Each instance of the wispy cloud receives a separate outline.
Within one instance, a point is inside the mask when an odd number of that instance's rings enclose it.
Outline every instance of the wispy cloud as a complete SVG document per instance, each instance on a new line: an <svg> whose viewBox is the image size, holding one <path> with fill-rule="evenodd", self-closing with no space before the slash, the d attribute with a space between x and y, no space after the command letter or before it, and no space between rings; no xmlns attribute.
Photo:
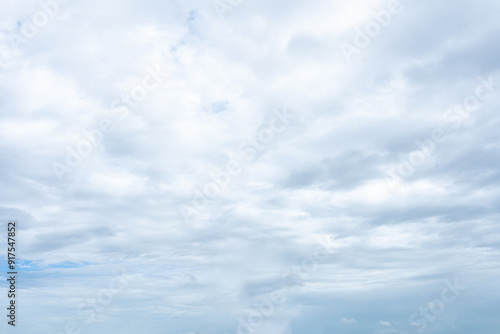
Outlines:
<svg viewBox="0 0 500 334"><path fill-rule="evenodd" d="M498 81L499 3L492 1L290 1L104 1L44 0L0 3L0 200L0 218L19 220L19 333L59 333L77 327L91 333L232 333L247 327L255 333L413 333L423 327L432 333L469 332L489 333L499 328L496 289L499 275L500 133ZM97 302L122 267L133 279L103 307ZM270 316L262 304L282 292L284 276L291 272L302 277L300 284L284 293ZM319 240L334 239L334 253L318 262L317 270L307 271ZM440 294L455 279L467 289L451 303L452 293ZM12 44L12 36L20 36L22 43ZM266 316L257 324L257 310ZM91 309L96 316L86 324Z"/></svg>

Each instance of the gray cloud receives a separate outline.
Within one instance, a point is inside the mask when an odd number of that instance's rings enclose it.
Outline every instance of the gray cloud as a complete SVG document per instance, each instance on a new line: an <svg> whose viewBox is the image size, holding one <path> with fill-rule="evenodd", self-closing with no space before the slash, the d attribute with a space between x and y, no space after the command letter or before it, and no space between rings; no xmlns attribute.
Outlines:
<svg viewBox="0 0 500 334"><path fill-rule="evenodd" d="M19 333L61 332L73 320L83 332L234 333L252 323L253 333L415 333L409 317L440 296L445 281L457 279L468 288L427 326L433 333L493 333L499 326L496 316L499 248L498 91L490 93L456 129L447 112L474 94L483 77L498 81L498 5L490 1L401 2L403 10L348 62L339 47L342 42L354 43L356 27L362 29L390 2L358 0L347 3L327 1L305 2L225 1L227 10L221 19L211 1L127 1L67 3L31 38L17 46L9 43L14 33L19 34L41 8L39 3L0 4L0 156L0 215L4 223L13 218L19 221ZM239 161L243 168L201 212L197 220L188 224L179 212L179 205L192 205L197 193L233 160ZM407 176L392 180L388 175L420 149L418 143L430 138L436 128L444 128L447 137ZM286 106L296 117L266 145L250 144L278 110ZM97 297L123 269L135 278L107 303L98 302ZM114 126L86 156L81 149L89 139L85 131L95 131L103 119L112 119ZM163 81L142 100L138 89L154 68L165 74ZM272 311L258 306L295 279L298 283ZM326 237L331 236L334 250L311 270L305 269ZM53 169L54 161L66 166L70 150L82 155L80 163L59 179ZM95 320L84 322L93 307L78 309L95 298Z"/></svg>

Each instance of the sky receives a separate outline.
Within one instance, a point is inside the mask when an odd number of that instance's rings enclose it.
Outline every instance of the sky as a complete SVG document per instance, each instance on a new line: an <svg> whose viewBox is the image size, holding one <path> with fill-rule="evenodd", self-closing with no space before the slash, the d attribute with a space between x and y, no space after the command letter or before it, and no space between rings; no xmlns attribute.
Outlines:
<svg viewBox="0 0 500 334"><path fill-rule="evenodd" d="M500 301L500 130L500 59L499 1L361 0L268 1L260 0L136 0L80 1L72 0L0 1L0 219L3 254L0 333L93 334L109 333L194 334L466 334L498 334ZM8 324L7 222L16 220L16 325Z"/></svg>

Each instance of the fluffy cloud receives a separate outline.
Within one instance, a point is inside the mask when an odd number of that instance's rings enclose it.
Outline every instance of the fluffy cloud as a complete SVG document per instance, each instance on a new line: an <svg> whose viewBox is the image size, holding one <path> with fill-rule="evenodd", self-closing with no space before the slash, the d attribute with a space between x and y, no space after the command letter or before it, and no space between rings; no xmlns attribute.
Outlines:
<svg viewBox="0 0 500 334"><path fill-rule="evenodd" d="M349 330L353 333L415 331L425 323L437 333L478 331L491 334L499 325L496 318L499 246L499 119L500 65L497 55L500 5L490 1L419 2L411 1L241 1L86 1L42 0L0 4L0 86L1 218L19 221L19 333L46 332L60 333L79 327L83 332L220 333L326 333ZM456 279L468 287L443 313L421 315L419 308L441 298L444 281ZM289 122L272 123L282 109L293 115ZM342 50L344 42L359 48L348 60ZM384 25L379 17L395 6L399 8ZM356 46L356 40L367 34L368 46ZM194 219L185 219L182 209L194 209ZM365 29L380 24L379 34Z"/></svg>

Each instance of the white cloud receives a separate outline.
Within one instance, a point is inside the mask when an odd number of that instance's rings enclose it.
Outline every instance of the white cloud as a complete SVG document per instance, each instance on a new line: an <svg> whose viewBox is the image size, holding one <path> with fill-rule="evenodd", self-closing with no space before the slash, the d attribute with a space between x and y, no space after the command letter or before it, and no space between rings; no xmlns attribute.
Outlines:
<svg viewBox="0 0 500 334"><path fill-rule="evenodd" d="M357 320L353 318L343 318L345 317L341 318L341 324L344 325L351 325L357 323Z"/></svg>
<svg viewBox="0 0 500 334"><path fill-rule="evenodd" d="M385 321L379 321L380 324L387 327L392 327L392 326L389 322Z"/></svg>
<svg viewBox="0 0 500 334"><path fill-rule="evenodd" d="M360 333L374 332L380 324L392 331L409 330L408 319L423 297L441 287L441 280L459 276L471 288L463 303L450 308L440 320L442 325L466 328L460 315L496 308L498 302L485 292L497 286L500 231L498 227L499 172L498 93L494 93L456 129L452 129L459 114L442 115L474 93L480 78L498 72L498 3L487 1L402 2L404 9L349 65L338 48L342 41L352 41L355 31L390 3L383 1L242 1L220 21L210 1L106 1L70 2L31 39L12 49L7 36L18 31L41 7L36 1L0 4L0 190L0 217L19 220L20 268L26 269L21 286L23 331L61 332L69 320L78 320L77 305L106 287L116 268L122 266L139 277L108 304L84 330L96 333L112 332L135 333L147 328L151 333L164 333L167 326L173 333L236 332L238 321L261 298L280 291L285 274L298 271L317 246L317 237L334 236L333 253L303 278L299 288L288 292L275 312L255 331L280 333L303 332L334 332L349 324ZM179 212L179 205L192 204L198 191L213 181L212 174L226 170L228 161L243 158L241 144L253 141L277 110L286 106L297 117L267 145L254 144L255 157L244 162L244 168L201 213L199 222L187 224ZM104 118L115 120L114 129L60 182L50 165L56 161L64 164L69 149L77 149L85 131L95 129ZM415 141L426 139L437 126L450 130L446 141L437 145L432 155L391 190L385 174L420 149ZM123 118L112 101L126 99L157 64L166 72L165 80ZM485 332L492 331L482 319L470 317L468 321Z"/></svg>

